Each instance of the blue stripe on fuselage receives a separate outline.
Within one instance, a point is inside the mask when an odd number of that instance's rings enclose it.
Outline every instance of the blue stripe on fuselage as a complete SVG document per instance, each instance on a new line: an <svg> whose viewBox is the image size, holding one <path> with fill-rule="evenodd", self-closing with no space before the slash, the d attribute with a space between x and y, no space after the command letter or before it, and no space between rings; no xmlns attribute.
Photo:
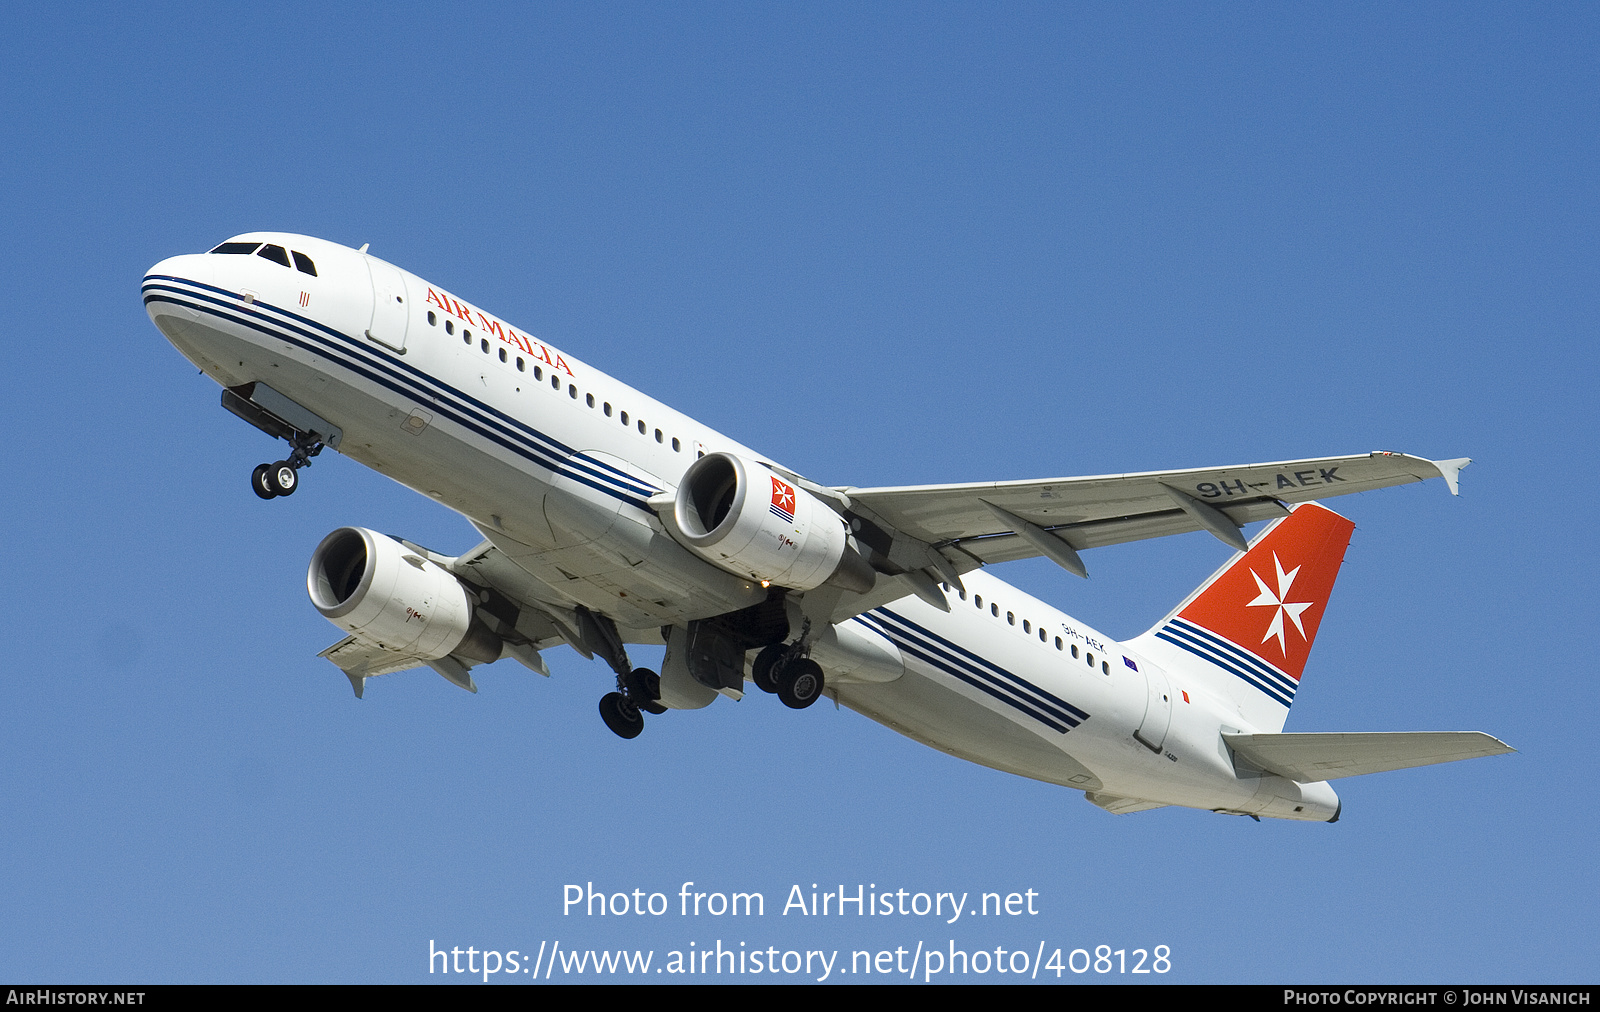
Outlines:
<svg viewBox="0 0 1600 1012"><path fill-rule="evenodd" d="M885 636L915 657L1005 703L1063 734L1087 719L1089 714L1048 691L886 608L878 608L872 613L855 617L864 625Z"/></svg>
<svg viewBox="0 0 1600 1012"><path fill-rule="evenodd" d="M411 399L430 402L451 420L556 474L561 474L646 512L651 512L643 498L660 491L621 470L583 454L574 453L570 447L415 368L382 355L331 328L264 303L253 304L291 318L330 337L326 337L235 305L235 298L218 289L177 278L164 278L227 295L228 302L166 285L146 283L146 302L162 301L214 315L287 342L325 358L330 350L350 358L335 358L340 365L359 376ZM420 378L439 388L437 394L422 386ZM508 437L524 445L509 443ZM476 420L469 412L482 416Z"/></svg>

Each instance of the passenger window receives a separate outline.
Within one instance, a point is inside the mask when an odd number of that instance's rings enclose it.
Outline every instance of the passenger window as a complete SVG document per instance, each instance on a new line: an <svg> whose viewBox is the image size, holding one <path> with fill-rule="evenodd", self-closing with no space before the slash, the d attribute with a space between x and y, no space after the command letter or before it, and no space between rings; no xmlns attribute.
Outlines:
<svg viewBox="0 0 1600 1012"><path fill-rule="evenodd" d="M578 396L578 392L576 389L575 385L569 385L568 389L569 397L572 399L576 400Z"/></svg>
<svg viewBox="0 0 1600 1012"><path fill-rule="evenodd" d="M681 452L681 445L680 441L677 437L673 437L671 441L671 445L674 452ZM963 600L965 596L963 593Z"/></svg>
<svg viewBox="0 0 1600 1012"><path fill-rule="evenodd" d="M525 363L523 357L518 357L516 360L516 367L519 372L525 371Z"/></svg>
<svg viewBox="0 0 1600 1012"><path fill-rule="evenodd" d="M317 273L313 262L310 258L299 252L291 250L296 268L301 272L316 277Z"/></svg>
<svg viewBox="0 0 1600 1012"><path fill-rule="evenodd" d="M645 434L647 429L646 424L643 420L638 420L637 427L640 434Z"/></svg>
<svg viewBox="0 0 1600 1012"><path fill-rule="evenodd" d="M1088 664L1092 669L1095 663L1094 655L1091 653L1086 653L1086 660Z"/></svg>
<svg viewBox="0 0 1600 1012"><path fill-rule="evenodd" d="M589 408L593 408L596 402L593 394L586 394L586 403Z"/></svg>
<svg viewBox="0 0 1600 1012"><path fill-rule="evenodd" d="M1031 633L1032 630L1030 622L1028 620L1024 620L1023 625L1023 629L1025 633Z"/></svg>
<svg viewBox="0 0 1600 1012"><path fill-rule="evenodd" d="M1009 625L1016 625L1014 614L1013 612L1008 611L1006 616Z"/></svg>
<svg viewBox="0 0 1600 1012"><path fill-rule="evenodd" d="M498 352L498 357L501 362L504 363L508 361L508 354L505 348L500 348Z"/></svg>
<svg viewBox="0 0 1600 1012"><path fill-rule="evenodd" d="M999 617L999 612L998 605L995 603L991 603L990 608L991 613L992 617Z"/></svg>
<svg viewBox="0 0 1600 1012"><path fill-rule="evenodd" d="M454 332L453 320L445 320L445 329L447 334L453 334Z"/></svg>
<svg viewBox="0 0 1600 1012"><path fill-rule="evenodd" d="M486 354L489 353L489 345L486 339L480 339L480 345L481 351Z"/></svg>
<svg viewBox="0 0 1600 1012"><path fill-rule="evenodd" d="M974 600L975 606L981 610L983 606L983 600L981 596L974 594Z"/></svg>
<svg viewBox="0 0 1600 1012"><path fill-rule="evenodd" d="M287 268L291 265L286 250L281 246L269 244L262 248L257 255L270 260Z"/></svg>
<svg viewBox="0 0 1600 1012"><path fill-rule="evenodd" d="M561 386L561 382L558 375L552 374L551 381L552 389L559 391Z"/></svg>
<svg viewBox="0 0 1600 1012"><path fill-rule="evenodd" d="M1074 644L1071 648L1071 656L1075 659L1079 658L1079 648Z"/></svg>
<svg viewBox="0 0 1600 1012"><path fill-rule="evenodd" d="M662 430L656 429L654 432L655 441L659 444L664 442L664 438Z"/></svg>
<svg viewBox="0 0 1600 1012"><path fill-rule="evenodd" d="M255 242L225 242L209 252L215 254L240 254L247 255L254 252L262 244Z"/></svg>
<svg viewBox="0 0 1600 1012"><path fill-rule="evenodd" d="M1103 674L1109 675L1109 664L1105 661L1101 661L1101 667Z"/></svg>
<svg viewBox="0 0 1600 1012"><path fill-rule="evenodd" d="M430 326L437 326L437 319L436 314L432 311L428 311L427 316L427 321Z"/></svg>
<svg viewBox="0 0 1600 1012"><path fill-rule="evenodd" d="M534 377L536 381L542 381L542 368L536 365L534 368Z"/></svg>
<svg viewBox="0 0 1600 1012"><path fill-rule="evenodd" d="M1041 627L1038 631L1038 636L1042 644L1043 643L1047 642L1047 634L1045 630Z"/></svg>
<svg viewBox="0 0 1600 1012"><path fill-rule="evenodd" d="M1055 637L1054 642L1055 648L1059 651L1063 649L1063 640L1059 637Z"/></svg>
<svg viewBox="0 0 1600 1012"><path fill-rule="evenodd" d="M629 414L625 411L620 412L620 421L625 427L629 422Z"/></svg>
<svg viewBox="0 0 1600 1012"><path fill-rule="evenodd" d="M606 417L611 417L613 412L612 405L608 402L603 403L603 412Z"/></svg>

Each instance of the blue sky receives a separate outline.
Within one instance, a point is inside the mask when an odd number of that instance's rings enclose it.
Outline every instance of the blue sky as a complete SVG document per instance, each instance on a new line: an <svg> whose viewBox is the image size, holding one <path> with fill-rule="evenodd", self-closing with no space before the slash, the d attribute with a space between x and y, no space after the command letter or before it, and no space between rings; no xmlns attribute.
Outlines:
<svg viewBox="0 0 1600 1012"><path fill-rule="evenodd" d="M61 9L7 4L0 48L0 261L9 280L4 607L13 643L0 687L0 977L43 981L427 981L428 941L476 949L757 947L1170 948L1179 981L1592 981L1596 975L1594 725L1597 15L1591 6L742 5L272 6L267 11L159 4ZM1457 500L1438 482L1335 501L1359 525L1287 730L1486 729L1519 755L1342 781L1339 825L1263 824L1180 809L1113 818L1072 792L961 763L832 706L790 713L766 695L654 721L638 741L618 741L597 720L604 668L557 650L548 682L502 661L470 696L425 671L380 680L360 703L317 651L340 636L304 599L303 566L325 532L358 523L456 553L476 543L466 521L346 459L324 454L295 498L262 503L246 487L250 468L281 453L232 415L144 317L137 284L149 264L255 228L304 232L372 250L824 483L867 485L1091 474L1397 449L1435 458L1474 456ZM1228 555L1198 534L1092 552L1088 583L1036 561L997 572L1115 637L1141 632ZM1038 891L1041 915L965 922L812 920L776 913L793 883L936 891ZM764 919L563 917L565 883L674 895L687 882L767 895Z"/></svg>

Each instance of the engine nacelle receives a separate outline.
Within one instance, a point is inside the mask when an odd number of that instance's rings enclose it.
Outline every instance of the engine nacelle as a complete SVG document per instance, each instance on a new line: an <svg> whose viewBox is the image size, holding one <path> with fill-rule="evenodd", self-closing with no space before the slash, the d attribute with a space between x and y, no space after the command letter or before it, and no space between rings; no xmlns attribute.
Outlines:
<svg viewBox="0 0 1600 1012"><path fill-rule="evenodd" d="M762 464L727 453L712 453L695 461L684 475L673 502L674 535L694 552L729 571L795 590L808 590L830 581L862 593L871 588L876 574L849 544L843 519L820 500Z"/></svg>
<svg viewBox="0 0 1600 1012"><path fill-rule="evenodd" d="M393 652L435 660L451 654L488 662L500 657L500 638L474 619L474 596L448 571L390 538L366 529L345 527L328 534L314 551L307 574L308 593L314 606L326 618L346 632Z"/></svg>

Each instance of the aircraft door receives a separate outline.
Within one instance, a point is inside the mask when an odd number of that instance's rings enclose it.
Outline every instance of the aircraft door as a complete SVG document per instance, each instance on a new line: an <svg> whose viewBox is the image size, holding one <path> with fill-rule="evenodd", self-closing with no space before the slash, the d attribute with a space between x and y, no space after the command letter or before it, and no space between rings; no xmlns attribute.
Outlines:
<svg viewBox="0 0 1600 1012"><path fill-rule="evenodd" d="M1141 659L1137 661L1138 670L1144 675L1147 688L1147 703L1145 713L1139 728L1134 732L1134 736L1139 742L1158 754L1162 751L1172 716L1171 688L1167 677L1162 669L1149 661Z"/></svg>
<svg viewBox="0 0 1600 1012"><path fill-rule="evenodd" d="M399 270L370 256L366 256L374 297L372 317L366 337L403 354L410 311L406 301L407 294L403 276Z"/></svg>

